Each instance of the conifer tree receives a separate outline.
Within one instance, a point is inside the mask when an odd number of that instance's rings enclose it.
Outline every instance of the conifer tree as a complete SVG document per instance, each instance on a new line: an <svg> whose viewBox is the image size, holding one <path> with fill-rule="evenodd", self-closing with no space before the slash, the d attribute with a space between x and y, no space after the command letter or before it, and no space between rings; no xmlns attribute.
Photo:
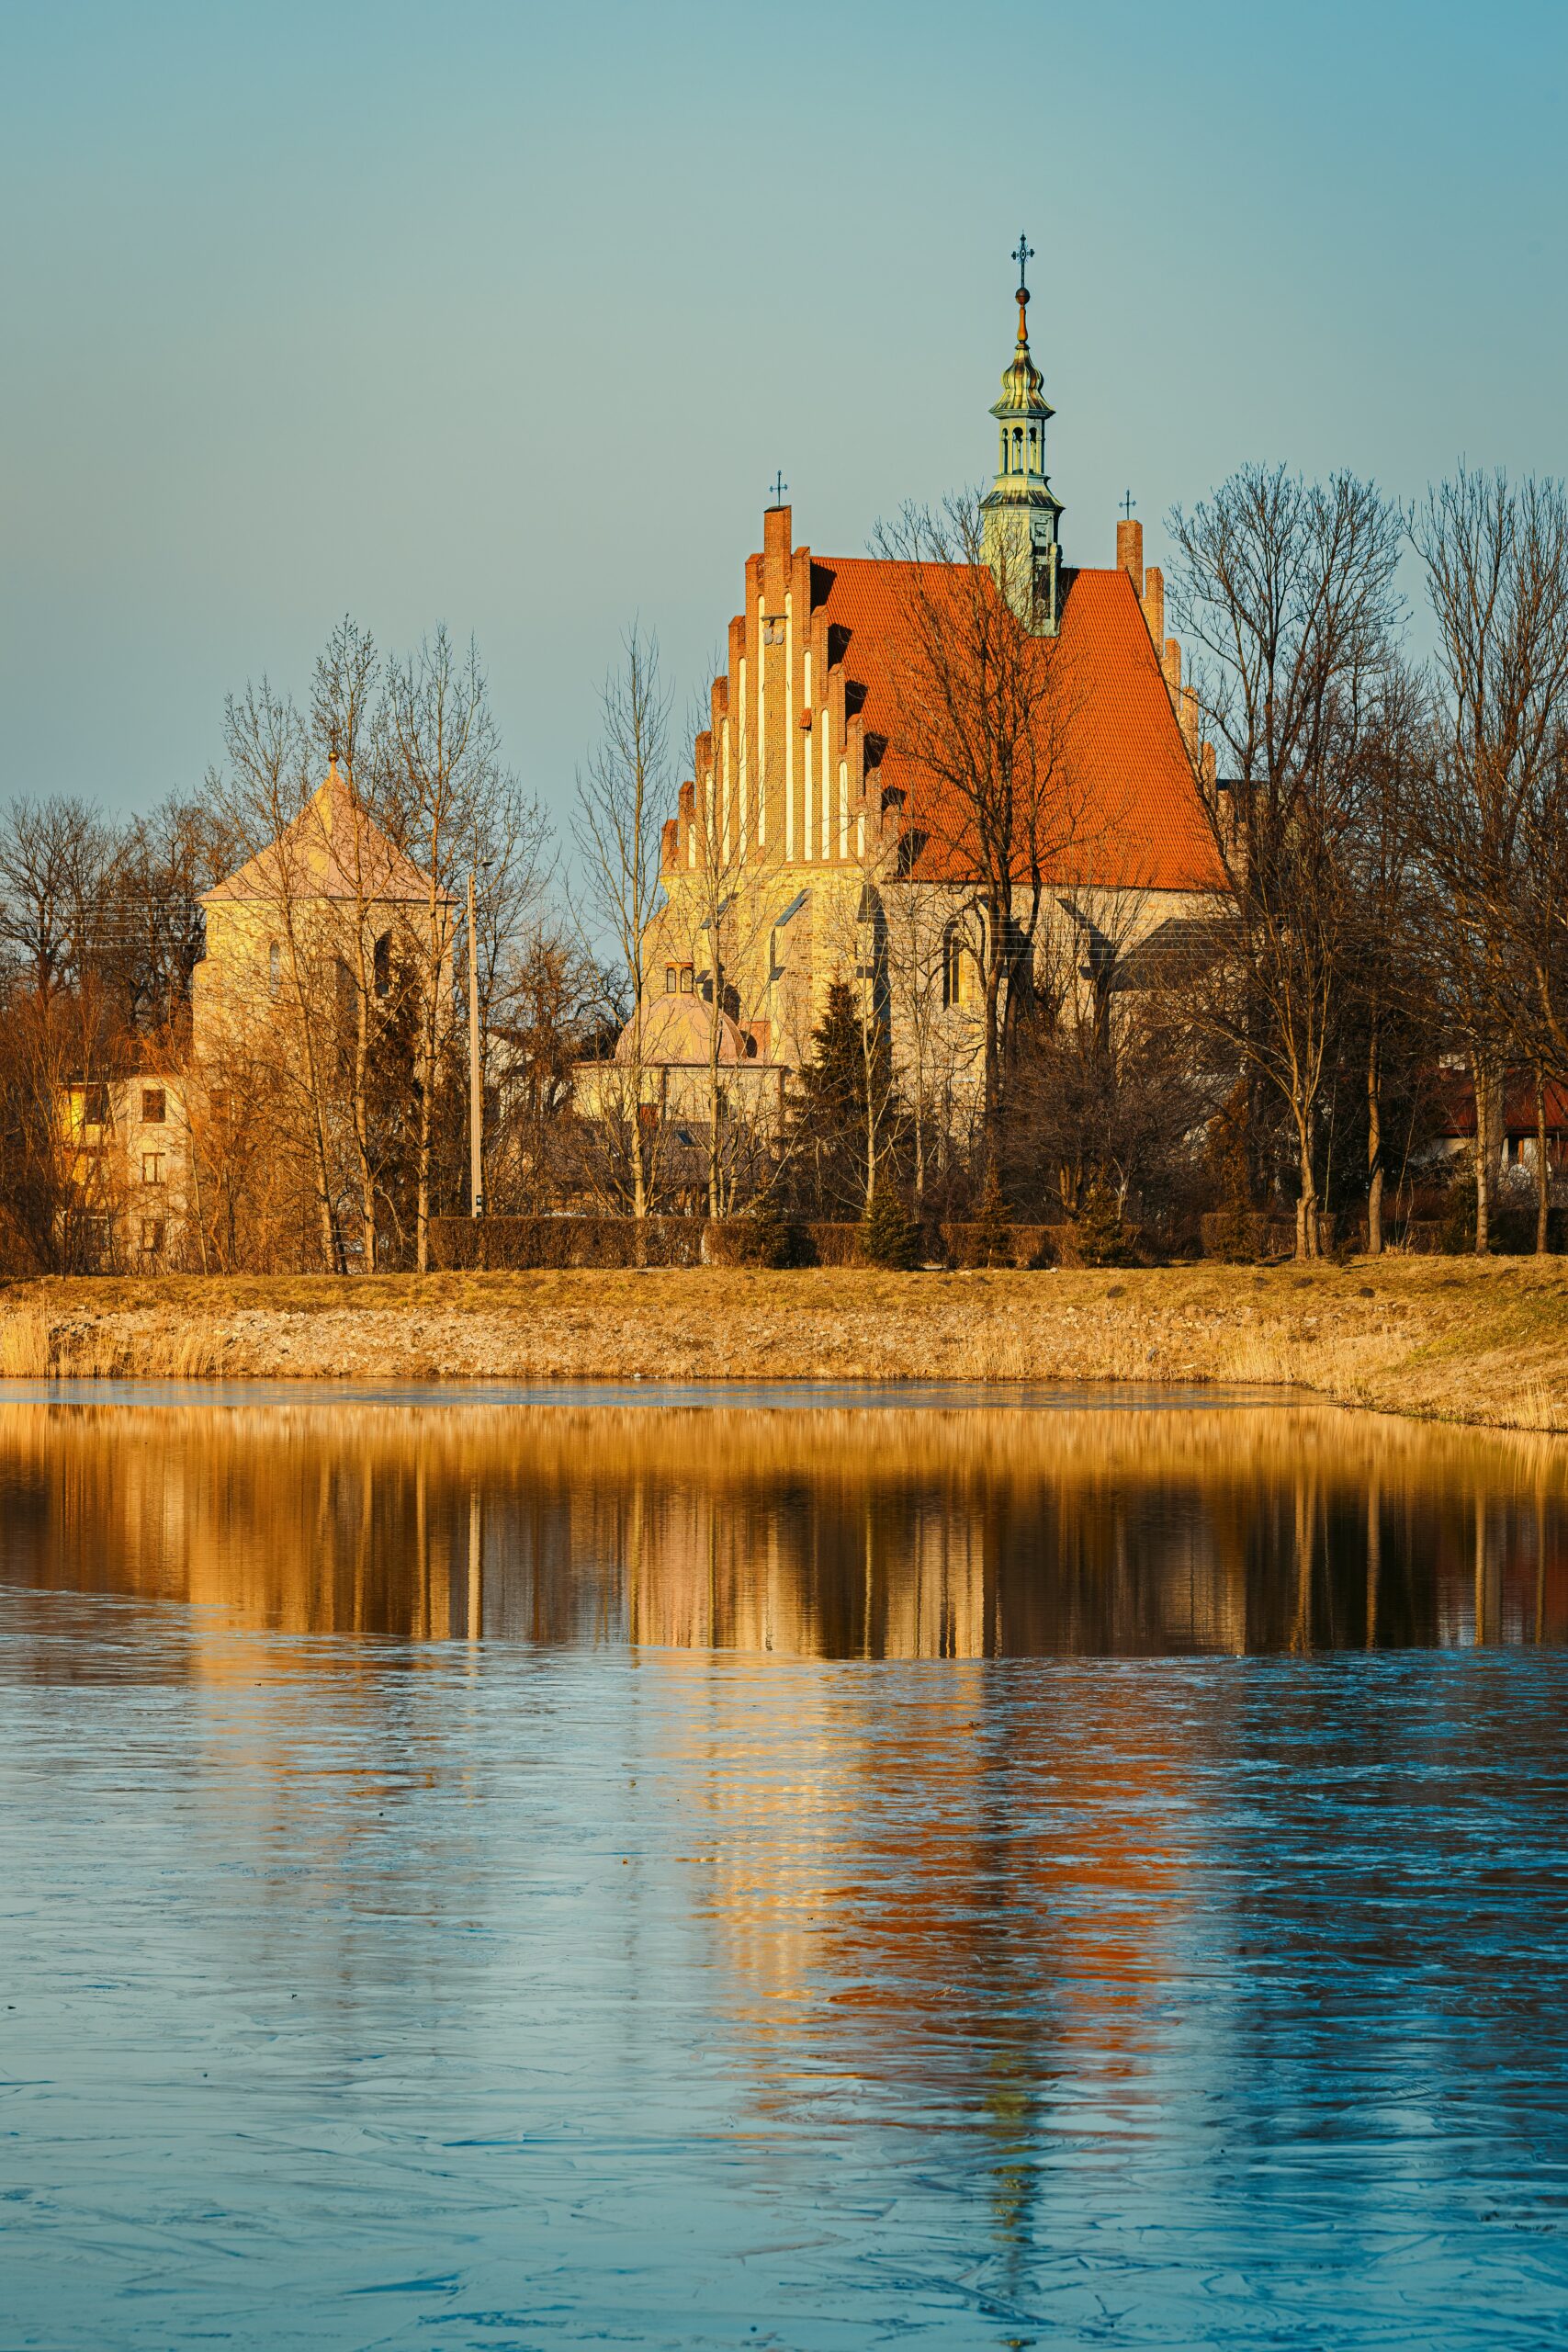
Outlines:
<svg viewBox="0 0 1568 2352"><path fill-rule="evenodd" d="M987 1161L986 1176L976 1211L974 1239L976 1264L987 1267L1007 1262L1010 1252L1010 1238L1007 1208L1002 1196L996 1164L994 1159Z"/></svg>
<svg viewBox="0 0 1568 2352"><path fill-rule="evenodd" d="M919 1226L909 1215L890 1175L878 1184L863 1223L863 1244L867 1259L874 1265L890 1270L911 1271L920 1262L920 1233Z"/></svg>
<svg viewBox="0 0 1568 2352"><path fill-rule="evenodd" d="M850 985L837 978L829 986L822 1017L813 1035L813 1058L803 1070L799 1112L804 1148L801 1160L809 1176L818 1213L859 1216L864 1198L865 1136L868 1098L868 1071L860 1018Z"/></svg>

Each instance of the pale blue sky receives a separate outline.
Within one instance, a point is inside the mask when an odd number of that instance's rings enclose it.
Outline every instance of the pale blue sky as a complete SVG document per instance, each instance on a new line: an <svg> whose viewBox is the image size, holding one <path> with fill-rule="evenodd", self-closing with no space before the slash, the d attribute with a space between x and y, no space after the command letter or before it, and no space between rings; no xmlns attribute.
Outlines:
<svg viewBox="0 0 1568 2352"><path fill-rule="evenodd" d="M1215 0L724 8L466 5L0 4L0 791L75 788L127 808L197 784L218 749L223 692L263 672L299 687L332 620L346 609L398 647L439 619L480 641L512 763L558 808L593 721L593 687L634 613L657 628L682 688L722 639L775 467L789 482L797 534L824 553L861 551L877 515L981 475L990 461L988 406L1011 345L1010 245L1031 234L1033 348L1056 412L1051 456L1069 560L1110 561L1115 499L1129 482L1148 524L1249 457L1363 469L1406 496L1457 458L1553 472L1568 465L1568 5L1546 0L1274 7Z"/></svg>

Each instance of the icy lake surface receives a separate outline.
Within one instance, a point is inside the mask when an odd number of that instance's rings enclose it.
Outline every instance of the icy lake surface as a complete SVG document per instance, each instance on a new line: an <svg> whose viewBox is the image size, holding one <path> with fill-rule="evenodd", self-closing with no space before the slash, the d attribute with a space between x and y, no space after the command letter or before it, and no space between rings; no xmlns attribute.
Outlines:
<svg viewBox="0 0 1568 2352"><path fill-rule="evenodd" d="M410 1400L310 1392L32 1392L0 1399L0 2339L3 2352L182 2352L198 2346L491 2352L561 2346L1534 2346L1568 2340L1568 1457L1562 1449L1304 1408L1065 1394L1043 1400L842 1394Z"/></svg>

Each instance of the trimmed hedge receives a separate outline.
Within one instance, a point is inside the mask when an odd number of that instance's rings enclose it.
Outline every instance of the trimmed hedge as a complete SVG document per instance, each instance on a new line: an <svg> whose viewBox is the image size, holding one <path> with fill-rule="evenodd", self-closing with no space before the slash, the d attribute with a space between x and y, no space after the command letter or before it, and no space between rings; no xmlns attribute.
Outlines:
<svg viewBox="0 0 1568 2352"><path fill-rule="evenodd" d="M948 1222L935 1228L939 1246L933 1253L958 1270L973 1270L990 1264L1018 1268L1026 1268L1067 1262L1060 1254L1069 1228L1041 1224L1008 1224L993 1228L977 1222Z"/></svg>
<svg viewBox="0 0 1568 2352"><path fill-rule="evenodd" d="M1243 1263L1293 1257L1296 1242L1295 1219L1262 1211L1226 1211L1209 1213L1201 1218L1202 1252L1204 1258ZM1336 1218L1322 1212L1318 1217L1319 1250L1324 1257L1330 1255L1336 1245Z"/></svg>
<svg viewBox="0 0 1568 2352"><path fill-rule="evenodd" d="M705 1219L687 1216L653 1216L639 1221L629 1217L573 1216L558 1217L509 1216L482 1217L440 1216L431 1220L431 1261L437 1269L495 1271L694 1265L702 1261Z"/></svg>
<svg viewBox="0 0 1568 2352"><path fill-rule="evenodd" d="M437 1270L512 1270L697 1265L859 1267L869 1265L863 1225L859 1221L788 1224L747 1214L716 1222L694 1216L651 1216L640 1222L626 1216L440 1216L431 1219L431 1261ZM994 1229L965 1222L923 1223L919 1229L919 1261L970 1269L990 1263L1017 1268L1078 1263L1070 1227L1019 1224Z"/></svg>
<svg viewBox="0 0 1568 2352"><path fill-rule="evenodd" d="M640 1222L626 1216L442 1216L431 1220L431 1263L440 1270L507 1270L710 1265L738 1267L865 1267L870 1265L864 1223L820 1221L795 1224L748 1213L720 1221L694 1216L652 1216ZM1017 1269L1089 1266L1102 1262L1095 1248L1082 1245L1071 1223L1017 1223L997 1226L970 1221L925 1221L919 1226L918 1262L970 1271L990 1266ZM1138 1227L1124 1227L1124 1260L1140 1257ZM1277 1254L1292 1246L1290 1227L1276 1227Z"/></svg>

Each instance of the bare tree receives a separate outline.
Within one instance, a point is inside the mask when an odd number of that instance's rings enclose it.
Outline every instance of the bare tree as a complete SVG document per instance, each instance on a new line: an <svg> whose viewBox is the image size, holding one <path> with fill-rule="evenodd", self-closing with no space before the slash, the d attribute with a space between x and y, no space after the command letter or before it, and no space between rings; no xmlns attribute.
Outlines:
<svg viewBox="0 0 1568 2352"><path fill-rule="evenodd" d="M325 755L330 777L343 780L347 808L327 814L334 885L348 895L333 905L331 946L336 973L348 975L337 1008L341 1060L347 1065L349 1121L356 1170L363 1270L374 1272L378 1261L378 1208L381 1172L371 1120L372 1065L393 980L373 917L387 883L386 864L368 816L386 797L388 750L380 662L371 634L344 616L335 627L315 665L312 687L312 722L318 761Z"/></svg>
<svg viewBox="0 0 1568 2352"><path fill-rule="evenodd" d="M601 738L578 774L573 833L588 901L584 944L592 951L592 929L610 944L630 995L629 1016L617 1078L629 1098L622 1107L632 1213L640 1221L649 1215L660 1142L644 1116L648 1001L648 933L660 901L662 812L668 799L671 695L660 677L658 641L634 623L624 641L624 663L605 678L600 695Z"/></svg>
<svg viewBox="0 0 1568 2352"><path fill-rule="evenodd" d="M933 1182L946 1178L964 1118L962 1077L976 1059L977 1044L954 997L955 954L963 954L962 922L953 917L951 894L941 886L913 878L890 882L880 893L886 927L887 986L897 1080L908 1111L916 1211L925 1214Z"/></svg>
<svg viewBox="0 0 1568 2352"><path fill-rule="evenodd" d="M224 731L228 767L209 779L209 796L221 809L236 838L251 854L243 886L265 916L265 931L248 941L252 957L265 956L266 971L247 970L239 1001L212 1009L219 1031L267 1021L265 1004L275 1001L287 1017L271 1034L280 1086L298 1098L308 1139L322 1264L333 1272L346 1270L337 1205L331 1102L331 1012L324 985L320 923L319 838L310 813L315 788L310 729L293 702L276 694L265 678L226 702Z"/></svg>
<svg viewBox="0 0 1568 2352"><path fill-rule="evenodd" d="M1354 918L1350 994L1361 1051L1367 1136L1366 1179L1368 1254L1381 1256L1384 1243L1384 1200L1388 1170L1384 1111L1391 1038L1397 1048L1422 1022L1428 908L1419 860L1418 756L1426 716L1418 680L1391 666L1382 704L1382 726L1369 733L1358 818L1348 846L1346 869Z"/></svg>
<svg viewBox="0 0 1568 2352"><path fill-rule="evenodd" d="M454 1017L452 989L460 857L474 854L484 828L484 811L501 789L502 772L485 676L473 643L459 655L443 627L405 662L389 664L386 681L388 790L400 844L427 879L427 900L410 928L410 946L418 978L416 1164L416 1265L428 1270L436 1086Z"/></svg>
<svg viewBox="0 0 1568 2352"><path fill-rule="evenodd" d="M561 1174L562 1144L573 1105L573 1068L583 1057L604 994L603 978L567 924L543 919L495 967L489 999L490 1065L495 1071L496 1125L486 1197L500 1208L537 1211L556 1192Z"/></svg>
<svg viewBox="0 0 1568 2352"><path fill-rule="evenodd" d="M987 548L978 494L953 495L937 510L909 506L874 534L874 553L906 568L893 669L897 762L925 772L918 818L911 809L905 866L940 873L959 886L963 902L974 910L979 968L983 1125L988 1156L996 1156L1003 1114L1007 1035L1027 1013L1035 936L1048 884L1084 862L1086 811L1072 757L1073 724L1081 700L1055 639L1032 634L1014 615L1021 599L1006 573L1010 551Z"/></svg>
<svg viewBox="0 0 1568 2352"><path fill-rule="evenodd" d="M1427 495L1411 526L1438 630L1438 709L1422 803L1424 847L1446 899L1445 954L1450 998L1465 1038L1476 1098L1476 1250L1487 1251L1507 1057L1521 1046L1539 1063L1542 1042L1568 1068L1568 1000L1563 986L1568 886L1561 861L1568 838L1563 771L1568 704L1568 502L1562 483L1462 469Z"/></svg>
<svg viewBox="0 0 1568 2352"><path fill-rule="evenodd" d="M80 977L89 958L100 905L121 848L114 831L97 809L77 797L58 796L39 801L23 796L11 803L0 823L0 943L25 969L35 995L44 1000Z"/></svg>
<svg viewBox="0 0 1568 2352"><path fill-rule="evenodd" d="M1229 954L1208 967L1207 1023L1238 1061L1277 1091L1290 1115L1298 1168L1297 1255L1319 1253L1317 1159L1319 1108L1354 937L1346 868L1396 654L1401 607L1394 577L1404 531L1401 515L1373 487L1342 472L1322 485L1256 465L1240 469L1190 514L1178 507L1168 521L1178 557L1172 584L1176 615L1199 653L1194 685L1229 770L1224 786L1207 786L1215 836L1235 899Z"/></svg>

